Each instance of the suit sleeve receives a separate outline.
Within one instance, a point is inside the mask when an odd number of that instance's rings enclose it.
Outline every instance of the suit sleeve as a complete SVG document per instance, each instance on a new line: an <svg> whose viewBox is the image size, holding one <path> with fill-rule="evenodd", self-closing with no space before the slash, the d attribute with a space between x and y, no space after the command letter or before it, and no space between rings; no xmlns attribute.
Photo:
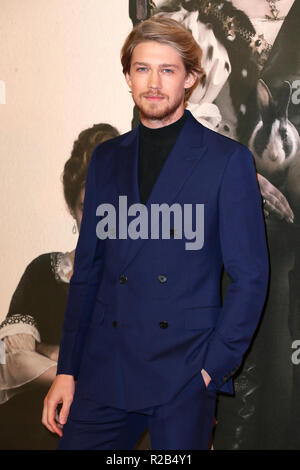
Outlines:
<svg viewBox="0 0 300 470"><path fill-rule="evenodd" d="M203 367L211 377L214 384L219 388L233 375L240 366L244 355L249 346L259 321L267 294L269 274L269 259L261 198L252 154L247 147L242 146L231 155L224 172L219 195L219 227L220 243L224 266L232 281L228 288L216 326L208 344Z"/></svg>
<svg viewBox="0 0 300 470"><path fill-rule="evenodd" d="M57 369L57 374L67 374L72 375L77 379L82 352L91 314L101 277L103 265L103 242L97 237L96 230L97 221L96 216L97 201L96 180L95 176L96 170L96 154L99 148L99 145L92 154L86 177L85 193L81 226L75 252L73 275L70 280L69 290L63 325L62 336L60 346Z"/></svg>

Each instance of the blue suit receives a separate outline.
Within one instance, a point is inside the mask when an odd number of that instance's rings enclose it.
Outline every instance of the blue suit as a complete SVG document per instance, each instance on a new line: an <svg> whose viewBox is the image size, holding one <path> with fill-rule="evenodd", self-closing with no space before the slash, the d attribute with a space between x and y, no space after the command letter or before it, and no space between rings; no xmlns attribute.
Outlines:
<svg viewBox="0 0 300 470"><path fill-rule="evenodd" d="M75 255L74 273L71 279L59 355L57 374L74 374L81 395L100 404L129 411L140 410L170 402L198 377L203 367L212 378L207 390L233 394L232 376L239 367L256 328L264 305L268 286L269 262L261 198L252 154L244 145L204 127L186 109L187 119L158 177L147 202L149 227L151 215L151 204L179 204L184 213L184 204L204 204L203 224L204 242L200 250L187 250L185 243L191 241L184 236L175 238L179 228L174 216L169 227L170 239L118 237L120 225L118 214L119 195L127 195L127 207L140 202L138 187L138 161L139 127L127 133L98 145L93 153L88 170L82 222ZM107 239L100 239L96 234L96 227L101 219L96 212L99 204L110 203L116 208L117 215L115 226ZM223 263L232 280L222 306L220 295L220 279ZM128 216L128 224L135 218Z"/></svg>

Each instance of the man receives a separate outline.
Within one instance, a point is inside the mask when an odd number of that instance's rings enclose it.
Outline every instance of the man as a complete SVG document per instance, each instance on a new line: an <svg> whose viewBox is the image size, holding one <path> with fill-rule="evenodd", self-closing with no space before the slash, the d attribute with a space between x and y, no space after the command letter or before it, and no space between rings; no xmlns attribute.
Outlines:
<svg viewBox="0 0 300 470"><path fill-rule="evenodd" d="M217 392L233 393L232 376L240 365L256 328L266 296L269 268L263 214L252 154L246 147L201 125L184 107L187 98L204 74L201 65L201 50L189 32L178 22L158 15L137 25L125 41L122 51L123 71L142 121L136 129L96 147L88 171L82 223L75 256L74 273L71 280L58 362L57 376L45 399L42 423L61 437L57 449L131 449L147 424L153 449L208 449L214 421ZM220 276L223 263L232 280L222 307L220 303ZM56 422L55 413L58 403L62 408Z"/></svg>

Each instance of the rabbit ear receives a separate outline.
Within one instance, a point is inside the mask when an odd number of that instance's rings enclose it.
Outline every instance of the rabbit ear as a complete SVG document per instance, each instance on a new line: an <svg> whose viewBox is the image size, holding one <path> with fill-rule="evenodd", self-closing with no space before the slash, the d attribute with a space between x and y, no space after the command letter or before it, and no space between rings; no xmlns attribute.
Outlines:
<svg viewBox="0 0 300 470"><path fill-rule="evenodd" d="M284 119L288 119L288 106L290 101L290 97L292 92L292 88L289 82L288 81L284 81L281 87L278 92L277 96L276 105L276 115L279 117L283 117Z"/></svg>
<svg viewBox="0 0 300 470"><path fill-rule="evenodd" d="M259 111L261 115L263 122L264 120L265 122L268 117L270 120L270 115L271 111L274 106L274 101L272 97L272 95L268 87L265 82L261 79L259 79L257 83L256 89L257 103Z"/></svg>

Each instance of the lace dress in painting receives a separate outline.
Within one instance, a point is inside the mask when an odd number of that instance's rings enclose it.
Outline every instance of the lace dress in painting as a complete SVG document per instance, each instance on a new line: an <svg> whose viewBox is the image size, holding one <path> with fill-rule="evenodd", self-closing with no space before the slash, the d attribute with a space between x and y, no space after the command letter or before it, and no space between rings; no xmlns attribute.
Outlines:
<svg viewBox="0 0 300 470"><path fill-rule="evenodd" d="M12 297L7 315L0 325L0 340L3 352L0 365L0 414L1 430L0 449L55 449L58 442L58 436L50 432L41 422L43 406L43 401L51 384L43 386L34 384L35 380L51 367L56 367L57 362L36 351L36 346L40 342L59 347L62 331L63 318L66 306L69 287L69 280L68 275L72 268L70 253L53 252L40 255L28 265Z"/></svg>

